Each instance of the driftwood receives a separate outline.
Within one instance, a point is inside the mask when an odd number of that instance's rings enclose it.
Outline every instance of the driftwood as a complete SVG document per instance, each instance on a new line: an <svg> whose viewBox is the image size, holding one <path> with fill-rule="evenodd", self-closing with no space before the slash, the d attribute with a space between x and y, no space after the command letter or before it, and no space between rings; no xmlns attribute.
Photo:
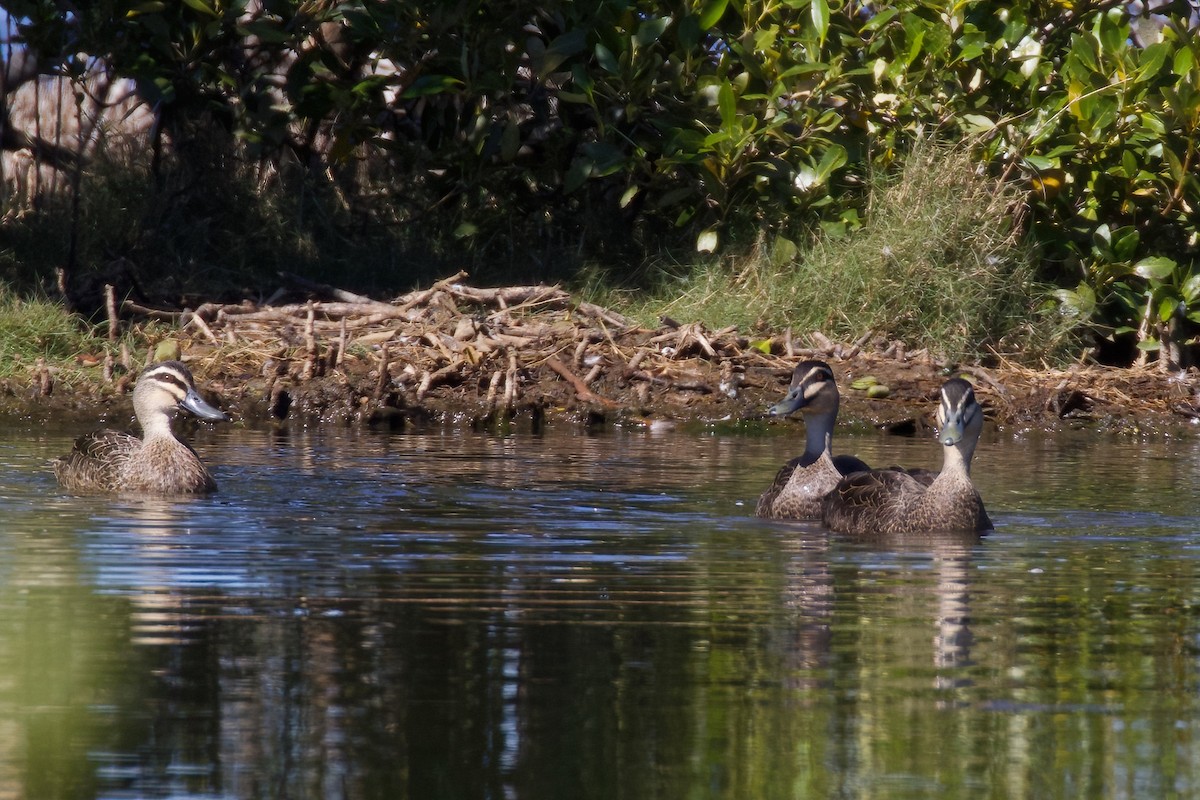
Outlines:
<svg viewBox="0 0 1200 800"><path fill-rule="evenodd" d="M450 396L459 406L474 393L482 414L513 413L520 403L537 403L550 392L555 405L576 403L604 411L619 408L618 395L642 405L653 396L688 403L699 397L736 399L744 386L763 388L786 380L797 356L827 357L866 346L869 336L845 347L814 332L801 347L789 331L770 347L752 342L732 327L713 331L698 323L682 324L665 318L656 330L640 327L616 312L576 300L560 287L541 285L482 288L465 284L466 273L455 274L430 286L384 302L282 272L285 286L267 302L205 303L192 310L155 309L125 300L121 314L174 322L181 338L191 338L191 359L210 358L212 369L270 376L269 399L273 408L289 385L300 385L323 376L338 375L341 383L361 386L361 375L373 374L359 394L364 407L423 405ZM763 369L772 378L745 380L746 368ZM305 297L299 302L280 302L299 292Z"/></svg>

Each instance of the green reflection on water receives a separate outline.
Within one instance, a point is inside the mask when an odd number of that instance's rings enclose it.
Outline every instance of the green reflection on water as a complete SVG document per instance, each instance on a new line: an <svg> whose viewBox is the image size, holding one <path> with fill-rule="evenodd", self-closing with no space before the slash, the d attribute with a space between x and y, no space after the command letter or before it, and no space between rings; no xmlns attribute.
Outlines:
<svg viewBox="0 0 1200 800"><path fill-rule="evenodd" d="M1145 462L1111 464L1112 450L1073 440L981 455L979 480L1000 530L981 542L934 538L902 544L834 539L816 528L752 521L753 496L787 450L769 438L651 437L377 437L329 434L278 439L243 431L199 443L225 485L212 502L143 503L62 497L36 468L57 440L8 454L18 482L1 501L8 528L0 544L0 796L63 798L114 796L429 798L1171 797L1198 792L1196 520L1178 513L1195 499L1179 475L1196 454L1150 450ZM871 439L856 448L921 453L921 443ZM1125 503L1112 489L1115 472L1135 473Z"/></svg>

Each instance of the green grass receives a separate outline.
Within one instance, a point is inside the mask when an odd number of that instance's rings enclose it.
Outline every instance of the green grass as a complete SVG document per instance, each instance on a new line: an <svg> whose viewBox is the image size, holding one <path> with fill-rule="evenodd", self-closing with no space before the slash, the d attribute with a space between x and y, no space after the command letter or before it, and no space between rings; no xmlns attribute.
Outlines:
<svg viewBox="0 0 1200 800"><path fill-rule="evenodd" d="M70 312L59 302L41 297L22 297L0 283L0 378L35 382L40 362L53 371L56 383L70 385L94 383L102 373L98 365L108 353L118 360L123 346L129 352L133 361L138 364L144 361L148 346L169 336L172 329L159 322L140 323L124 330L115 341L108 340L106 327L89 325L77 314ZM91 362L92 366L85 366L83 361Z"/></svg>
<svg viewBox="0 0 1200 800"><path fill-rule="evenodd" d="M78 318L72 315L60 304L48 300L20 298L0 285L0 378L29 377L40 357L49 365L57 366L72 362L77 354L87 351L96 340L88 329L80 325Z"/></svg>
<svg viewBox="0 0 1200 800"><path fill-rule="evenodd" d="M1021 202L1015 190L979 173L967 150L926 144L910 154L893 176L877 179L870 191L863 228L845 237L820 236L798 252L788 241L761 242L749 256L735 261L709 259L687 267L659 267L649 292L625 293L593 287L593 296L643 321L665 314L681 321L701 320L713 327L735 325L747 332L774 332L790 327L799 336L815 330L844 342L866 334L903 341L910 349L921 348L948 360L985 360L997 354L1023 361L1059 360L1068 353L1072 340L1068 326L1047 308L1048 288L1038 281L1037 256L1013 221Z"/></svg>

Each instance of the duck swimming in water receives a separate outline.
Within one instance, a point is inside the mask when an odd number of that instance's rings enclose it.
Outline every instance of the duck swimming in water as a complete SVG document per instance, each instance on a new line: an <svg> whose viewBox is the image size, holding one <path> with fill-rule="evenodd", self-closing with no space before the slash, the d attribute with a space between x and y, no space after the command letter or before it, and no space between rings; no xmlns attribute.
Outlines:
<svg viewBox="0 0 1200 800"><path fill-rule="evenodd" d="M144 434L141 439L128 433L107 429L82 436L75 443L71 452L53 463L53 470L60 484L68 490L90 492L139 492L161 494L206 493L215 491L216 483L195 452L172 433L171 420L176 409L182 409L202 419L225 422L231 417L207 402L197 393L192 374L185 365L177 361L165 361L148 367L139 378L133 392L134 412Z"/></svg>
<svg viewBox="0 0 1200 800"><path fill-rule="evenodd" d="M943 464L940 472L908 471L896 468L863 472L843 478L822 500L822 520L832 531L855 534L905 534L921 532L980 532L993 528L981 498L970 478L970 463L983 426L983 410L977 402L971 384L959 377L946 382L941 390L937 414L940 442L943 446Z"/></svg>
<svg viewBox="0 0 1200 800"><path fill-rule="evenodd" d="M844 455L832 456L831 441L839 405L839 394L832 369L824 361L806 360L795 366L788 396L768 410L771 415L783 416L799 410L805 416L806 446L804 452L784 465L778 472L770 488L760 496L755 512L758 517L785 519L821 519L822 498L846 475L870 468L856 457Z"/></svg>

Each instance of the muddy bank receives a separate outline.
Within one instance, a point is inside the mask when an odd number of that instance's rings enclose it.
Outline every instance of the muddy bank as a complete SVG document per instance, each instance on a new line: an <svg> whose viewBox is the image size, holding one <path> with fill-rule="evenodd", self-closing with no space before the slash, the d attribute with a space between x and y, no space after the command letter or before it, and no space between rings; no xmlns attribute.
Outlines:
<svg viewBox="0 0 1200 800"><path fill-rule="evenodd" d="M484 289L470 286L461 274L386 303L294 279L267 304L207 305L191 310L152 309L126 302L115 324L150 318L171 323L172 340L156 343L159 357L177 348L208 393L245 422L286 421L402 426L431 420L480 425L561 420L576 424L668 424L672 422L757 419L785 393L793 366L804 357L826 359L837 373L843 396L841 419L847 423L902 428L927 424L940 384L952 373L970 377L991 419L1002 425L1050 428L1074 424L1137 431L1173 428L1200 419L1200 372L1166 376L1152 369L1079 368L1065 371L1033 371L1010 364L992 368L942 363L925 352L907 353L901 344L865 337L854 343L833 343L817 333L750 337L734 329L710 330L701 325L664 319L656 329L642 328L608 309L580 302L556 287L530 286ZM0 411L19 415L89 417L127 413L128 392L141 362L124 365L96 357L94 382L68 387L57 381L52 367L1 386Z"/></svg>

